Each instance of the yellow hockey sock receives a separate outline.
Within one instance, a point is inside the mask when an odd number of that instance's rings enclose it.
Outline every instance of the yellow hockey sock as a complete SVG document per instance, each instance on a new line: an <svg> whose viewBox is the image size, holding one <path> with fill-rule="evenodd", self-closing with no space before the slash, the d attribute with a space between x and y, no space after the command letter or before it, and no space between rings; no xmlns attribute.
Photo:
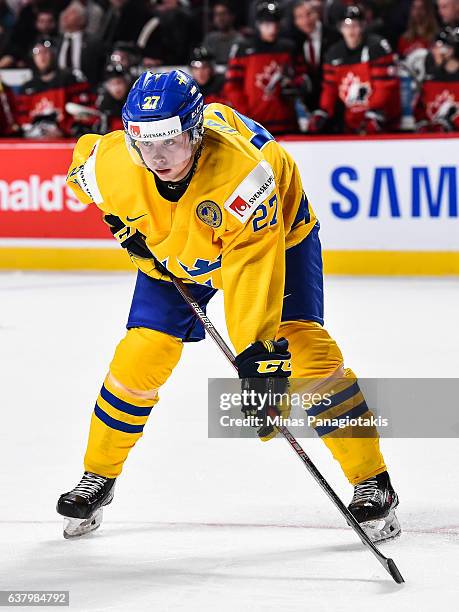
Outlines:
<svg viewBox="0 0 459 612"><path fill-rule="evenodd" d="M342 368L343 359L340 349L324 328L319 323L303 321L282 322L277 337L285 336L289 341L289 347L292 357L292 379L308 379L293 382L293 390L300 387L304 391L307 386L323 396L328 394L327 399L308 409L308 415L315 418L314 428L339 464L351 484L355 484L386 470L386 466L380 450L378 433L374 426L360 427L349 426L344 428L321 426L321 420L339 417L352 419L360 416L365 419L372 416L358 385L357 379L352 370Z"/></svg>
<svg viewBox="0 0 459 612"><path fill-rule="evenodd" d="M85 459L85 470L112 478L119 475L130 450L141 437L150 412L159 399L158 389L167 379L180 358L183 344L181 340L164 333L144 328L135 328L129 330L124 339L120 342L97 400L91 420L89 436Z"/></svg>

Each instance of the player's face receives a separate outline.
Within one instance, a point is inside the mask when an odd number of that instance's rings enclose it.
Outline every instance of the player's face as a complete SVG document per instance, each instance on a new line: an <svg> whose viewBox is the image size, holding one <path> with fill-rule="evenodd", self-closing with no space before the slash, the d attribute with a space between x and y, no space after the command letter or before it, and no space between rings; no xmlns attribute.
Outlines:
<svg viewBox="0 0 459 612"><path fill-rule="evenodd" d="M199 86L203 86L207 84L211 78L213 73L213 68L209 63L205 62L200 62L192 66L191 70L193 79L197 82Z"/></svg>
<svg viewBox="0 0 459 612"><path fill-rule="evenodd" d="M410 16L412 20L413 20L417 23L421 23L426 17L426 10L424 0L414 0L411 6L410 12Z"/></svg>
<svg viewBox="0 0 459 612"><path fill-rule="evenodd" d="M267 21L265 22L260 22L258 25L260 37L263 41L268 42L275 42L279 34L280 26L278 22L273 22Z"/></svg>
<svg viewBox="0 0 459 612"><path fill-rule="evenodd" d="M51 13L42 12L37 15L35 26L36 29L39 33L44 35L51 34L56 27L56 21L54 17Z"/></svg>
<svg viewBox="0 0 459 612"><path fill-rule="evenodd" d="M361 43L363 39L363 27L362 23L358 20L354 19L347 19L342 22L341 27L341 33L344 39L345 43L348 48L353 49L357 48Z"/></svg>
<svg viewBox="0 0 459 612"><path fill-rule="evenodd" d="M445 44L441 41L436 41L431 48L431 52L435 62L438 66L442 66L446 62L450 60L453 55L453 49Z"/></svg>
<svg viewBox="0 0 459 612"><path fill-rule="evenodd" d="M216 29L221 31L225 31L229 30L232 26L234 20L232 15L228 8L224 5L216 3L214 7L213 12L213 22Z"/></svg>
<svg viewBox="0 0 459 612"><path fill-rule="evenodd" d="M438 10L441 18L444 23L447 24L451 23L458 19L459 15L459 4L458 0L439 0L438 5Z"/></svg>
<svg viewBox="0 0 459 612"><path fill-rule="evenodd" d="M125 79L121 76L117 76L109 79L105 82L105 88L108 92L114 99L119 101L124 100L128 92L128 85Z"/></svg>
<svg viewBox="0 0 459 612"><path fill-rule="evenodd" d="M184 177L192 165L194 150L187 133L183 133L173 138L152 142L138 141L136 144L138 147L143 160L147 167L155 173L161 180L177 181Z"/></svg>
<svg viewBox="0 0 459 612"><path fill-rule="evenodd" d="M319 14L313 6L311 2L307 4L300 5L294 9L294 23L297 28L301 31L307 34L311 34L314 30L319 19Z"/></svg>
<svg viewBox="0 0 459 612"><path fill-rule="evenodd" d="M37 70L41 73L47 72L51 67L53 63L54 58L53 53L50 49L42 45L39 45L33 49L33 60Z"/></svg>

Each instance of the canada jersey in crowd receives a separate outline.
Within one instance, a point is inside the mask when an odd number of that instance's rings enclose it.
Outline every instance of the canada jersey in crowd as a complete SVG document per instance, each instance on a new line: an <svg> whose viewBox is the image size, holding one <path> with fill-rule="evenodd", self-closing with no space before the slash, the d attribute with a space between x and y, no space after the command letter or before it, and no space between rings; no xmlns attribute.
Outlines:
<svg viewBox="0 0 459 612"><path fill-rule="evenodd" d="M370 110L382 113L386 123L397 122L400 115L400 89L395 67L395 57L387 41L375 35L366 35L362 44L356 49L352 50L347 47L344 41L340 41L331 47L326 55L324 65L324 79L320 103L320 108L327 112L330 117L334 115L336 102L340 101L344 108L344 125L345 131L353 131L358 129L366 112Z"/></svg>
<svg viewBox="0 0 459 612"><path fill-rule="evenodd" d="M428 54L425 61L425 74L415 111L415 115L418 122L427 122L426 130L439 131L459 131L459 71L449 73L441 67L436 66L432 56Z"/></svg>

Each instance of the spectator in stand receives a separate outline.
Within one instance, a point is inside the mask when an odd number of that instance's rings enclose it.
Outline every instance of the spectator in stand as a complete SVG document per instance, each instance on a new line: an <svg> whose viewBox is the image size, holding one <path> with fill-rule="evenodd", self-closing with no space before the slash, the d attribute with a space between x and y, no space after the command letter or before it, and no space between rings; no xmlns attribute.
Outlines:
<svg viewBox="0 0 459 612"><path fill-rule="evenodd" d="M48 37L51 39L56 39L58 35L57 21L55 12L49 7L44 6L38 9L36 16L35 23L35 30L37 34L37 39L41 37L41 39Z"/></svg>
<svg viewBox="0 0 459 612"><path fill-rule="evenodd" d="M85 32L87 21L87 9L79 2L73 2L60 14L59 27L62 37L58 50L58 65L60 69L73 71L79 78L86 78L92 86L96 87L100 79L105 61L105 55L103 45L93 36Z"/></svg>
<svg viewBox="0 0 459 612"><path fill-rule="evenodd" d="M459 0L438 0L438 10L442 23L444 27L459 27Z"/></svg>
<svg viewBox="0 0 459 612"><path fill-rule="evenodd" d="M273 134L280 134L298 130L293 97L284 94L286 88L290 87L295 74L295 60L294 45L288 40L280 37L280 28L281 12L278 4L273 1L258 3L256 11L256 22L257 32L254 38L234 45L227 68L224 96L235 109L261 123Z"/></svg>
<svg viewBox="0 0 459 612"><path fill-rule="evenodd" d="M298 57L298 62L304 62L308 77L308 85L304 101L309 110L315 110L318 106L323 75L322 70L323 56L330 46L338 41L341 37L337 31L326 26L321 22L321 16L316 7L314 0L296 0L293 5L293 25L288 35L295 44L295 52Z"/></svg>
<svg viewBox="0 0 459 612"><path fill-rule="evenodd" d="M331 0L328 4L326 11L327 12L328 20L331 26L338 28L340 22L342 18L343 10L348 6L357 5L356 0Z"/></svg>
<svg viewBox="0 0 459 612"><path fill-rule="evenodd" d="M55 43L57 43L59 37L57 23L56 15L50 7L41 7L36 14L35 24L36 36L29 42L31 43L25 51L27 52L27 56L30 56L30 52L38 41L45 39L51 40Z"/></svg>
<svg viewBox="0 0 459 612"><path fill-rule="evenodd" d="M327 4L326 0L311 0L313 8L315 8L318 13L320 17L321 22L324 23L326 11L326 4Z"/></svg>
<svg viewBox="0 0 459 612"><path fill-rule="evenodd" d="M123 73L126 78L132 83L135 77L137 77L139 73L139 66L141 59L140 50L135 43L123 41L118 41L113 46L107 65L106 70L110 67L111 71L115 66L115 69Z"/></svg>
<svg viewBox="0 0 459 612"><path fill-rule="evenodd" d="M105 12L100 29L99 38L103 41L107 48L111 47L115 41L137 42L139 35L142 30L151 20L156 18L147 7L143 0L109 0L109 4ZM151 22L154 25L156 21Z"/></svg>
<svg viewBox="0 0 459 612"><path fill-rule="evenodd" d="M412 52L418 49L429 49L438 31L438 26L436 18L434 6L432 0L413 0L411 5L407 31L400 37L398 45L398 52L401 57L406 57Z"/></svg>
<svg viewBox="0 0 459 612"><path fill-rule="evenodd" d="M131 79L129 74L123 71L120 64L107 65L102 86L102 90L97 99L96 104L96 108L102 115L102 119L98 131L100 133L105 133L116 130L123 130L123 124L121 118L121 112L131 85Z"/></svg>
<svg viewBox="0 0 459 612"><path fill-rule="evenodd" d="M223 90L225 79L224 75L215 73L215 58L206 47L201 46L194 49L192 53L190 64L192 77L197 82L204 97L204 103L209 104L215 102L226 103L223 94Z"/></svg>
<svg viewBox="0 0 459 612"><path fill-rule="evenodd" d="M213 31L209 32L203 40L203 44L214 56L217 64L227 64L231 48L235 44L239 44L243 42L243 36L237 32L234 26L235 22L235 15L229 1L221 0L215 3L212 9L212 21Z"/></svg>
<svg viewBox="0 0 459 612"><path fill-rule="evenodd" d="M40 93L51 89L55 89L78 83L77 79L70 70L58 68L56 60L56 47L55 42L51 39L43 39L38 41L32 50L32 61L31 66L33 74L32 79L26 82L21 89L21 94L31 94Z"/></svg>
<svg viewBox="0 0 459 612"><path fill-rule="evenodd" d="M332 46L326 56L324 66L324 78L320 102L320 108L311 115L309 131L315 133L323 131L338 124L340 130L349 133L374 133L393 130L398 127L400 116L400 86L394 65L395 57L387 41L364 31L364 14L358 6L351 6L346 8L339 28L344 39Z"/></svg>
<svg viewBox="0 0 459 612"><path fill-rule="evenodd" d="M5 0L0 0L0 28L5 31L7 30L11 30L15 22L15 17L13 12L8 4Z"/></svg>
<svg viewBox="0 0 459 612"><path fill-rule="evenodd" d="M13 13L8 5L5 0L0 0L0 59L4 52L7 47L12 29L13 29L15 18Z"/></svg>
<svg viewBox="0 0 459 612"><path fill-rule="evenodd" d="M161 0L161 2L157 7L160 18L160 24L163 31L163 36L162 43L164 46L164 63L167 65L181 65L185 64L189 61L190 53L192 48L194 33L194 25L191 13L181 6L179 0Z"/></svg>
<svg viewBox="0 0 459 612"><path fill-rule="evenodd" d="M10 40L11 34L14 24L14 15L8 6L5 0L0 0L0 62L7 52Z"/></svg>
<svg viewBox="0 0 459 612"><path fill-rule="evenodd" d="M16 121L16 112L14 96L10 88L0 81L0 136L15 136L19 135L19 127Z"/></svg>
<svg viewBox="0 0 459 612"><path fill-rule="evenodd" d="M440 33L425 60L425 75L415 113L417 123L416 128L418 132L442 132L459 131L459 28L447 28Z"/></svg>
<svg viewBox="0 0 459 612"><path fill-rule="evenodd" d="M6 49L0 67L25 66L31 51L37 41L46 38L52 40L57 40L58 34L56 16L54 10L49 6L40 4L36 6L36 11L31 15L34 19L33 29L30 30L29 38L27 42L16 34L11 37L10 43Z"/></svg>
<svg viewBox="0 0 459 612"><path fill-rule="evenodd" d="M328 10L329 24L338 27L343 11L347 6L358 5L363 12L366 29L368 33L376 34L388 39L394 48L397 44L400 36L406 29L409 9L412 0L333 0Z"/></svg>
<svg viewBox="0 0 459 612"><path fill-rule="evenodd" d="M165 40L166 36L162 22L161 13L156 9L152 9L149 17L141 29L137 38L136 44L141 54L141 59L142 68L154 68L160 66L165 62L167 55L167 51L169 43Z"/></svg>
<svg viewBox="0 0 459 612"><path fill-rule="evenodd" d="M79 82L70 70L60 69L57 65L57 53L53 41L47 39L38 42L32 51L32 65L33 75L32 79L24 84L21 90L21 95L16 97L18 112L18 118L25 137L32 138L51 138L74 135L76 122L66 111L66 103L71 102L83 105L91 104L92 99L87 82Z"/></svg>
<svg viewBox="0 0 459 612"><path fill-rule="evenodd" d="M30 48L37 36L36 25L36 18L38 13L44 8L48 9L50 8L57 13L65 0L50 0L51 4L46 0L30 0L25 3L19 5L21 7L16 19L10 38L10 44L4 52L4 56L0 60L0 68L15 67L21 67L25 65L27 52Z"/></svg>
<svg viewBox="0 0 459 612"><path fill-rule="evenodd" d="M96 37L100 36L100 31L101 25L103 21L104 16L104 12L101 5L95 0L78 0L86 10L87 16L85 30L86 33Z"/></svg>
<svg viewBox="0 0 459 612"><path fill-rule="evenodd" d="M193 27L189 14L181 8L175 0L168 0L160 5L151 8L141 0L110 0L110 5L105 15L101 29L101 38L109 49L114 41L120 40L135 44L139 50L142 57L142 67L147 68L155 68L164 64L184 64L188 62Z"/></svg>

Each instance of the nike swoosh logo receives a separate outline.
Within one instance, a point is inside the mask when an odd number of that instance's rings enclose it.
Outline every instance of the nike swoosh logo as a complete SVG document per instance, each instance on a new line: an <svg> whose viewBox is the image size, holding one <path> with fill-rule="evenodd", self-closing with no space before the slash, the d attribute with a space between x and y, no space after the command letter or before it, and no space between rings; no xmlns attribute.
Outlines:
<svg viewBox="0 0 459 612"><path fill-rule="evenodd" d="M284 295L283 298L284 299L285 299L292 295L293 294L286 294L288 295Z"/></svg>
<svg viewBox="0 0 459 612"><path fill-rule="evenodd" d="M133 222L147 215L146 214L146 213L134 218L130 218L128 215L126 218L127 222Z"/></svg>

